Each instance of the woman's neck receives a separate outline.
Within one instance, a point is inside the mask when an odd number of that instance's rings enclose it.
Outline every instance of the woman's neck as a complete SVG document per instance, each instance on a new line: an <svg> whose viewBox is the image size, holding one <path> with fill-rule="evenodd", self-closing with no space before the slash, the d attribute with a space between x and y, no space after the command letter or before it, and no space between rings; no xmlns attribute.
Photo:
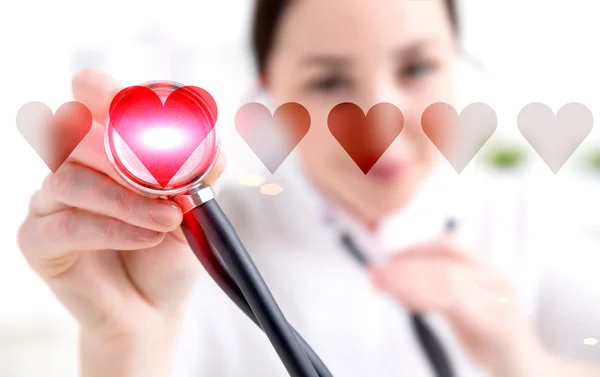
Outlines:
<svg viewBox="0 0 600 377"><path fill-rule="evenodd" d="M376 234L382 222L382 219L372 215L366 208L362 208L361 204L356 202L341 195L331 192L328 190L323 190L323 192L328 201L332 203L361 227L369 234Z"/></svg>
<svg viewBox="0 0 600 377"><path fill-rule="evenodd" d="M358 201L353 199L344 193L332 187L327 182L320 178L318 174L311 174L310 168L305 167L304 172L305 178L319 196L332 206L334 210L338 210L342 212L350 218L367 233L372 235L376 233L380 227L383 221L383 216L378 216L373 211L369 211L369 207Z"/></svg>

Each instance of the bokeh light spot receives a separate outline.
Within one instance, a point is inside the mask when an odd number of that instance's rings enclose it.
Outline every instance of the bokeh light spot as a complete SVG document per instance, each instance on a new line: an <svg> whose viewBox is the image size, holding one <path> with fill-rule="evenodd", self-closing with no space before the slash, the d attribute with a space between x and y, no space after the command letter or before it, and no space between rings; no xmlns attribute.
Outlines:
<svg viewBox="0 0 600 377"><path fill-rule="evenodd" d="M275 196L279 194L283 191L283 189L280 185L273 183L271 184L267 184L260 186L260 192L263 194L268 195Z"/></svg>
<svg viewBox="0 0 600 377"><path fill-rule="evenodd" d="M587 345L592 345L592 346L597 344L598 342L598 340L594 338L588 338L584 339L584 344Z"/></svg>
<svg viewBox="0 0 600 377"><path fill-rule="evenodd" d="M238 179L239 184L243 186L252 187L258 187L264 183L265 179L264 177L258 174L242 174Z"/></svg>

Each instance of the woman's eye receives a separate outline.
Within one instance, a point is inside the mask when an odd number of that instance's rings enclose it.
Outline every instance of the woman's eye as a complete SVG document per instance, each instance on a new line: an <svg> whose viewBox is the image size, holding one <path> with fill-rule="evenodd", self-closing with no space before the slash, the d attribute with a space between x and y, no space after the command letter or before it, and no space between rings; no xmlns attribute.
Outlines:
<svg viewBox="0 0 600 377"><path fill-rule="evenodd" d="M400 73L401 79L414 79L433 72L437 67L435 63L425 62L421 62L419 63L413 63L406 66L401 69Z"/></svg>
<svg viewBox="0 0 600 377"><path fill-rule="evenodd" d="M328 77L322 79L316 80L312 82L308 85L309 90L313 91L324 92L335 92L346 89L350 86L349 82L343 78L339 77Z"/></svg>

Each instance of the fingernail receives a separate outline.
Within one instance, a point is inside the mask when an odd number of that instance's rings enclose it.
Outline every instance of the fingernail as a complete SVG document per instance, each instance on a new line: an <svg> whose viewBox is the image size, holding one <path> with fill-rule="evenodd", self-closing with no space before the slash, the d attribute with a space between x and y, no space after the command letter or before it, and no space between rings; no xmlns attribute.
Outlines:
<svg viewBox="0 0 600 377"><path fill-rule="evenodd" d="M179 207L174 203L167 201L158 202L151 207L150 211L150 215L153 220L161 225L169 226L174 224L180 216L181 211Z"/></svg>
<svg viewBox="0 0 600 377"><path fill-rule="evenodd" d="M144 241L155 241L160 237L161 233L153 231L148 229L142 228L136 228L135 231L136 236L139 240Z"/></svg>

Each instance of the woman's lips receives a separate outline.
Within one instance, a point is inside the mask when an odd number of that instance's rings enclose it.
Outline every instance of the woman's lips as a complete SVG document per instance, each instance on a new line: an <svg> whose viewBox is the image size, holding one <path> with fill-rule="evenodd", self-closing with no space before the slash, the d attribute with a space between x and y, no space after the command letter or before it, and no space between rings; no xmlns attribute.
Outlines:
<svg viewBox="0 0 600 377"><path fill-rule="evenodd" d="M390 183L395 181L401 178L407 171L410 165L408 162L399 162L383 162L375 164L369 172L367 176L383 183Z"/></svg>

